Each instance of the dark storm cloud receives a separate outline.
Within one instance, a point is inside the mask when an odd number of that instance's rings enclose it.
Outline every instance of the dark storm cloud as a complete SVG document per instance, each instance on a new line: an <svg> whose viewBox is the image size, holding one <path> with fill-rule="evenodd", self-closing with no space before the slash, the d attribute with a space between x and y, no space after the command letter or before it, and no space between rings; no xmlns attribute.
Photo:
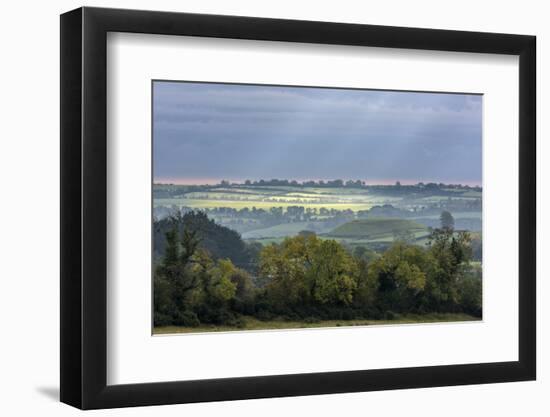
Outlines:
<svg viewBox="0 0 550 417"><path fill-rule="evenodd" d="M352 179L481 183L481 97L473 95L443 94L331 89L188 83L155 82L153 106L154 128L154 175L156 180L190 181L204 179L336 179Z"/></svg>

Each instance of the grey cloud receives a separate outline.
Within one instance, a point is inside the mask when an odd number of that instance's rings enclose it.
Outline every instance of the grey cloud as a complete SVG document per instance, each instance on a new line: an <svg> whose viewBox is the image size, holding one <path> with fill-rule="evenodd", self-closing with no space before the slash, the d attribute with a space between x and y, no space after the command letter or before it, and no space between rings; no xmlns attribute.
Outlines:
<svg viewBox="0 0 550 417"><path fill-rule="evenodd" d="M361 178L432 179L447 182L481 182L481 97L473 95L419 93L215 84L156 82L154 88L154 165L156 178Z"/></svg>

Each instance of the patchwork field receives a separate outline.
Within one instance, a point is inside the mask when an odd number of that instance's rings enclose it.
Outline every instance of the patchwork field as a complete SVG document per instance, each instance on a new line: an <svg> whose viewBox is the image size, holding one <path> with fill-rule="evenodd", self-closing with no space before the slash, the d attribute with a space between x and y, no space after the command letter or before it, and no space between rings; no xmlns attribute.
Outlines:
<svg viewBox="0 0 550 417"><path fill-rule="evenodd" d="M323 208L327 209L359 211L368 209L377 204L385 204L387 200L371 201L367 198L363 201L353 201L355 200L337 202L330 200L305 201L302 199L276 199L272 198L258 199L213 199L209 197L204 199L186 198L154 199L154 207L166 206L167 207L173 206L194 208L199 209L225 207L235 209L252 208L268 210L272 208L282 207L285 209L289 207L300 206L306 208L319 210Z"/></svg>
<svg viewBox="0 0 550 417"><path fill-rule="evenodd" d="M252 185L227 183L214 186L195 186L155 184L153 189L155 217L162 218L177 209L205 211L214 222L239 232L244 240L265 244L278 243L286 237L294 236L302 232L313 232L323 239L331 238L352 246L385 243L390 243L397 238L420 244L426 243L430 227L438 227L441 210L452 211L458 229L481 231L481 191L468 187L455 188L432 186L383 186L341 187L294 185Z"/></svg>
<svg viewBox="0 0 550 417"><path fill-rule="evenodd" d="M273 238L277 238L296 235L302 231L312 231L318 233L329 232L332 226L321 227L323 226L318 227L317 223L323 224L320 222L296 222L294 223L288 223L255 230L250 231L242 234L243 239L260 239L268 237Z"/></svg>
<svg viewBox="0 0 550 417"><path fill-rule="evenodd" d="M223 207L239 209L246 208L269 209L275 207L301 206L312 209L330 209L359 211L369 209L373 206L387 204L400 200L400 197L387 196L376 194L363 189L301 187L283 186L247 187L242 185L234 188L220 187L212 187L206 190L198 191L190 189L187 193L185 187L161 188L155 186L156 194L154 200L154 207L175 205L201 209L206 208ZM172 194L168 198L161 195L168 193Z"/></svg>
<svg viewBox="0 0 550 417"><path fill-rule="evenodd" d="M370 238L403 232L409 232L413 233L418 232L425 232L427 227L410 220L403 219L381 218L372 218L374 219L356 220L340 225L327 235L334 237Z"/></svg>

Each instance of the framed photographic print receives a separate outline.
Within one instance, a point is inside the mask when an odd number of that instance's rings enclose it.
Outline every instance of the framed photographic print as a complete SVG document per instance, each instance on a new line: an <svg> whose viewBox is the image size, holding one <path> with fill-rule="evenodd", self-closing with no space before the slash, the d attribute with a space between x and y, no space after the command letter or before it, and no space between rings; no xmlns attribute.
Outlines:
<svg viewBox="0 0 550 417"><path fill-rule="evenodd" d="M61 401L85 409L533 380L536 374L535 259L536 238L535 147L535 37L529 36L241 17L91 8L81 8L61 15Z"/></svg>

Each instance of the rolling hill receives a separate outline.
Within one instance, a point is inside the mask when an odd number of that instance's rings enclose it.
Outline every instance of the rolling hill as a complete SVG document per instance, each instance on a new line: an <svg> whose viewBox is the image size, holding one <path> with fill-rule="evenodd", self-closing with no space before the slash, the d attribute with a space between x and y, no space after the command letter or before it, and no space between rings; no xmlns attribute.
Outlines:
<svg viewBox="0 0 550 417"><path fill-rule="evenodd" d="M427 233L428 229L427 227L411 220L395 218L372 218L370 219L356 220L340 225L327 234L331 237L340 238L367 239L372 240L381 239L401 233L406 232L416 235Z"/></svg>

